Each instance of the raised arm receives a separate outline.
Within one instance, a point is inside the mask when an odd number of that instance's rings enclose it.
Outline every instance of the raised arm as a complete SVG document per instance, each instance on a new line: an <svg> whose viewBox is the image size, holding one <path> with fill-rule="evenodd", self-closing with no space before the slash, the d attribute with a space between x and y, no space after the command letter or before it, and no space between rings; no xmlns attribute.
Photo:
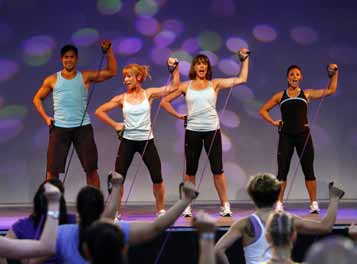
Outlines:
<svg viewBox="0 0 357 264"><path fill-rule="evenodd" d="M220 239L216 244L215 247L215 252L217 260L217 263L224 264L229 264L229 261L225 253L227 249L231 247L234 243L234 242L242 237L242 232L246 218L243 218L234 223L229 229Z"/></svg>
<svg viewBox="0 0 357 264"><path fill-rule="evenodd" d="M153 222L134 222L130 224L129 244L136 244L143 243L154 238L175 222L184 210L197 196L198 192L195 188L192 183L185 182L182 188L182 198L173 205L163 216L159 217Z"/></svg>
<svg viewBox="0 0 357 264"><path fill-rule="evenodd" d="M41 237L39 241L31 240L23 240L0 237L0 256L13 259L21 259L25 258L38 257L47 255L51 255L55 253L55 247L57 231L58 227L59 209L60 191L54 186L50 184L46 183L45 186L45 194L47 198L48 204L48 209L47 216L44 228Z"/></svg>
<svg viewBox="0 0 357 264"><path fill-rule="evenodd" d="M171 93L175 91L179 88L180 80L178 66L178 60L175 58L169 58L167 62L167 64L170 74L172 74L172 81L170 84L157 88L149 88L146 90L149 97L151 99L162 98L160 97L166 96Z"/></svg>
<svg viewBox="0 0 357 264"><path fill-rule="evenodd" d="M344 191L330 184L329 194L330 196L330 200L326 214L320 221L315 221L307 219L302 218L294 215L295 224L297 232L309 234L322 234L331 232L336 220L336 215L340 199L344 196Z"/></svg>
<svg viewBox="0 0 357 264"><path fill-rule="evenodd" d="M37 111L45 122L47 126L51 126L54 120L53 117L48 116L43 106L43 105L42 101L48 96L50 92L52 92L53 87L53 83L57 82L56 81L56 75L51 75L45 79L43 83L36 93L33 99L33 103Z"/></svg>
<svg viewBox="0 0 357 264"><path fill-rule="evenodd" d="M89 87L88 83L93 82L100 82L104 81L113 77L117 74L117 62L113 51L111 45L111 41L107 40L103 40L101 43L101 48L104 54L106 54L107 61L107 65L105 69L97 70L96 71L90 70L84 71L82 72L84 80L84 81L87 85L87 87Z"/></svg>
<svg viewBox="0 0 357 264"><path fill-rule="evenodd" d="M213 80L213 84L214 86L217 91L221 89L230 88L237 85L242 84L247 82L248 78L249 58L250 51L248 49L244 48L239 51L238 55L240 59L241 63L241 67L239 75L237 77L227 78L218 78Z"/></svg>
<svg viewBox="0 0 357 264"><path fill-rule="evenodd" d="M277 105L278 105L282 97L283 92L279 92L274 95L260 108L259 113L263 118L265 120L272 125L277 127L281 125L281 120L273 120L269 113L270 110Z"/></svg>
<svg viewBox="0 0 357 264"><path fill-rule="evenodd" d="M117 122L111 118L107 113L117 107L122 107L123 97L123 95L119 95L114 97L109 101L100 106L96 109L95 114L99 119L110 126L117 131L121 131L124 127L124 124L120 122Z"/></svg>
<svg viewBox="0 0 357 264"><path fill-rule="evenodd" d="M330 78L328 86L326 89L307 89L305 90L305 94L309 100L319 99L323 97L329 96L335 93L337 89L338 77L338 66L335 64L329 64L327 68L329 78Z"/></svg>

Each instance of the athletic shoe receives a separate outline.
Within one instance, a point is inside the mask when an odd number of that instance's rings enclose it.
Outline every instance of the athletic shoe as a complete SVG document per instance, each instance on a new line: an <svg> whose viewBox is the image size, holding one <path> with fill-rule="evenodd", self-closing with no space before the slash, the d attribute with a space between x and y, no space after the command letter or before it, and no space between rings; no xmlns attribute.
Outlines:
<svg viewBox="0 0 357 264"><path fill-rule="evenodd" d="M165 209L163 209L159 210L156 214L156 215L158 218L164 215L165 215L166 211Z"/></svg>
<svg viewBox="0 0 357 264"><path fill-rule="evenodd" d="M319 214L320 211L319 206L317 201L313 201L310 206L310 213L313 214Z"/></svg>
<svg viewBox="0 0 357 264"><path fill-rule="evenodd" d="M232 215L232 211L231 211L229 202L225 202L223 207L222 205L220 208L219 215L225 217L231 217Z"/></svg>
<svg viewBox="0 0 357 264"><path fill-rule="evenodd" d="M182 215L185 217L192 217L192 215L191 206L189 206L191 205L187 206L185 210L183 211Z"/></svg>
<svg viewBox="0 0 357 264"><path fill-rule="evenodd" d="M276 204L275 208L275 212L283 212L284 210L283 203L279 201L277 201Z"/></svg>

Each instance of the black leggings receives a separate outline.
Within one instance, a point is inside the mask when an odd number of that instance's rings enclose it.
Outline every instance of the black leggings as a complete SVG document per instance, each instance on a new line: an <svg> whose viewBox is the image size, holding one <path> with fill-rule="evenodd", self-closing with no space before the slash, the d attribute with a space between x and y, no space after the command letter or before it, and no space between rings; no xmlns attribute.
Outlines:
<svg viewBox="0 0 357 264"><path fill-rule="evenodd" d="M300 161L305 178L306 181L311 181L316 179L315 176L313 166L314 154L314 150L312 141L311 136L308 132L304 132L296 135L292 135L280 133L278 149L278 158L277 156L278 164L278 174L277 178L281 181L286 181L289 170L291 160L295 147L300 160ZM307 143L304 150L305 141Z"/></svg>
<svg viewBox="0 0 357 264"><path fill-rule="evenodd" d="M222 154L222 143L220 130L215 131L201 132L186 130L185 137L185 146L186 168L186 174L190 176L195 176L197 170L200 156L203 145L207 154L212 143L212 145L209 157L210 164L211 170L213 174L219 174L223 173Z"/></svg>
<svg viewBox="0 0 357 264"><path fill-rule="evenodd" d="M120 144L117 155L115 166L115 171L123 175L124 179L125 180L128 169L131 163L136 152L140 153L145 164L149 171L151 178L152 182L155 184L163 182L161 170L161 162L153 139L148 140L147 146L145 152L144 151L145 145L147 141L146 140L140 141L136 141L123 138Z"/></svg>

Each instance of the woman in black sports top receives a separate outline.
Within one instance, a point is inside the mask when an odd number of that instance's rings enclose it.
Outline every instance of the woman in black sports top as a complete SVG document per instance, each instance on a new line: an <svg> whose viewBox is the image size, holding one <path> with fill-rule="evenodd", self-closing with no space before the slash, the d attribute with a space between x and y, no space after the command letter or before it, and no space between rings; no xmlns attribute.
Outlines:
<svg viewBox="0 0 357 264"><path fill-rule="evenodd" d="M278 179L282 182L282 186L278 201L276 206L276 210L283 211L283 198L286 185L286 181L291 159L295 148L299 157L303 172L305 176L305 183L311 203L310 208L310 213L319 213L319 207L316 198L316 180L313 167L314 151L309 129L307 117L307 103L311 100L317 99L334 94L336 92L338 79L338 68L336 64L329 64L327 68L330 79L327 89L310 89L302 90L300 87L300 82L302 79L302 71L299 66L293 65L288 68L287 73L288 88L273 95L262 107L259 113L266 121L279 128L278 163ZM280 105L282 120L273 120L269 113L270 110L277 105Z"/></svg>

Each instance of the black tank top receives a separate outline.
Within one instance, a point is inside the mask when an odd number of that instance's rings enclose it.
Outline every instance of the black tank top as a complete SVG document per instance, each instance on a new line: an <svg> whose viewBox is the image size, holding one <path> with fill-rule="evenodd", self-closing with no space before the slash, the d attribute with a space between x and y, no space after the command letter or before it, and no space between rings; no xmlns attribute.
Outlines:
<svg viewBox="0 0 357 264"><path fill-rule="evenodd" d="M287 90L285 90L282 97L280 101L280 108L282 117L283 125L280 131L284 133L293 135L309 131L308 125L307 112L307 99L302 89L297 97L289 97Z"/></svg>

